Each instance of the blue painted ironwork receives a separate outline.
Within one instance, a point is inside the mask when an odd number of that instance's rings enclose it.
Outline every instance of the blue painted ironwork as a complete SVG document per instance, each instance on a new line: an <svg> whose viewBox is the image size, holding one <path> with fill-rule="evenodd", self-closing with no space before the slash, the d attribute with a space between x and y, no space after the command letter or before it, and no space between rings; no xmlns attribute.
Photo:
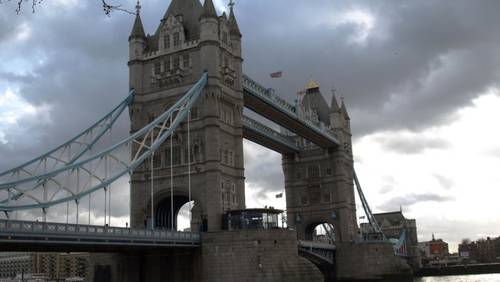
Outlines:
<svg viewBox="0 0 500 282"><path fill-rule="evenodd" d="M382 234L382 237L384 241L386 239L379 225L370 208L368 202L365 197L360 185L359 180L355 171L354 169L353 171L353 176L357 191L362 204L364 210L370 225L371 225L375 233L379 233Z"/></svg>
<svg viewBox="0 0 500 282"><path fill-rule="evenodd" d="M73 163L94 147L95 144L111 129L115 122L129 105L135 95L132 89L126 98L117 106L103 117L89 127L78 134L69 140L46 153L39 156L16 167L0 173L0 183L11 182L13 177L17 180L24 178L36 176L48 172L46 169L53 170ZM42 169L41 166L46 166L49 160L51 167Z"/></svg>
<svg viewBox="0 0 500 282"><path fill-rule="evenodd" d="M82 198L105 188L124 175L131 172L140 165L156 151L167 138L177 129L201 94L203 89L207 82L207 75L205 72L200 80L181 98L169 109L150 123L125 139L102 151L86 159L65 166L47 173L6 183L0 183L0 190L13 190L24 194L35 203L12 204L0 205L0 210L6 212L31 209L46 209L52 206L71 201L77 202ZM29 184L36 184L43 183L44 188L58 182L56 177L77 176L76 183L80 181L80 172L90 179L88 187L78 187L74 189L56 184L55 193L49 198L45 195L42 200L40 196L40 189L31 193ZM107 164L110 160L119 165L120 169L114 172L109 172L104 175L100 175L104 169L98 171L99 167ZM130 161L124 161L120 159L120 155L128 155L128 150L133 147L136 152ZM55 199L62 190L70 195ZM97 180L97 184L92 184L92 180ZM29 188L23 190L23 185Z"/></svg>
<svg viewBox="0 0 500 282"><path fill-rule="evenodd" d="M148 230L101 226L40 222L26 221L0 220L0 242L4 247L10 243L31 243L63 245L105 245L138 246L142 247L149 246L155 247L176 246L197 246L201 244L200 233L185 232L166 230Z"/></svg>

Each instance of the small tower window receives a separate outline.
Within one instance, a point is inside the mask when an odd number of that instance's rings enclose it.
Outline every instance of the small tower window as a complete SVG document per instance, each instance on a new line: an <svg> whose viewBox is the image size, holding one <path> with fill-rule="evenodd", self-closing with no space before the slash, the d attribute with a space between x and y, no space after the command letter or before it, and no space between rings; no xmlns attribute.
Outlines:
<svg viewBox="0 0 500 282"><path fill-rule="evenodd" d="M183 55L183 68L188 68L190 64L190 57L187 53L186 55Z"/></svg>
<svg viewBox="0 0 500 282"><path fill-rule="evenodd" d="M154 74L159 75L161 72L161 64L158 60L158 62L155 62L154 65Z"/></svg>
<svg viewBox="0 0 500 282"><path fill-rule="evenodd" d="M170 47L170 34L169 36L168 34L164 36L164 47L165 49L169 49Z"/></svg>
<svg viewBox="0 0 500 282"><path fill-rule="evenodd" d="M227 32L223 32L222 37L222 39L223 43L227 44L228 42L228 34Z"/></svg>
<svg viewBox="0 0 500 282"><path fill-rule="evenodd" d="M170 71L171 69L171 61L170 57L167 57L165 61L164 62L164 70L166 71Z"/></svg>
<svg viewBox="0 0 500 282"><path fill-rule="evenodd" d="M174 47L178 47L180 44L180 36L178 32L175 32L173 35Z"/></svg>
<svg viewBox="0 0 500 282"><path fill-rule="evenodd" d="M179 69L180 64L180 60L179 57L177 57L177 56L173 58L173 69L175 70Z"/></svg>
<svg viewBox="0 0 500 282"><path fill-rule="evenodd" d="M319 166L317 165L311 165L309 166L308 167L308 177L311 178L316 178L320 176L319 173Z"/></svg>

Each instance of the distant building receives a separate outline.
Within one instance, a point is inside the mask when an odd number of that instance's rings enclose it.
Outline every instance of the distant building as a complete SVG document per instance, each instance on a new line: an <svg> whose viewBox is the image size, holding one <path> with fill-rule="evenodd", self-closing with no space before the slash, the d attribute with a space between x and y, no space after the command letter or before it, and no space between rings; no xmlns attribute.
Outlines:
<svg viewBox="0 0 500 282"><path fill-rule="evenodd" d="M374 214L374 216L381 228L386 238L393 241L399 240L404 230L406 235L405 242L405 248L407 251L408 261L411 266L415 269L420 267L420 254L418 250L418 243L416 223L416 219L406 219L401 211L396 211L394 212L380 213ZM373 232L369 223L361 223L360 228L362 234L366 234Z"/></svg>
<svg viewBox="0 0 500 282"><path fill-rule="evenodd" d="M30 275L42 275L54 280L73 278L85 278L89 263L89 253L35 253L9 252L6 253L0 253L0 278L12 278L24 275L27 277Z"/></svg>
<svg viewBox="0 0 500 282"><path fill-rule="evenodd" d="M487 237L486 239L482 238L477 240L478 241L463 240L461 244L459 244L459 256L465 261L472 263L485 263L500 262L500 237L494 238Z"/></svg>
<svg viewBox="0 0 500 282"><path fill-rule="evenodd" d="M418 243L421 258L422 266L433 266L446 265L449 257L449 250L448 243L440 239L435 239L434 235L432 235L432 240L430 241L422 242Z"/></svg>

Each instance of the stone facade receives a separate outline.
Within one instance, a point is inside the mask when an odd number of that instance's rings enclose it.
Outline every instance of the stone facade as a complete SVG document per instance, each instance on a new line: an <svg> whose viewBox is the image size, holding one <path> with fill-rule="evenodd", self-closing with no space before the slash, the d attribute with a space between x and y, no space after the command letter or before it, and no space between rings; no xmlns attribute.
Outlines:
<svg viewBox="0 0 500 282"><path fill-rule="evenodd" d="M337 279L352 280L363 279L369 281L375 281L387 278L402 277L393 281L408 281L402 278L412 276L412 270L405 260L395 256L392 243L388 242L367 242L354 244L348 243L341 243L336 245L337 247L336 257L337 261L336 265Z"/></svg>
<svg viewBox="0 0 500 282"><path fill-rule="evenodd" d="M242 73L241 37L232 9L228 19L227 15L217 16L212 1L205 1L204 7L196 0L173 0L154 35L145 36L140 17L139 11L129 40L130 54L130 88L135 89L135 98L130 108L131 132L138 130L163 112L188 91L204 72L208 72L208 83L202 95L190 114L190 156L188 156L187 123L183 123L174 135L173 140L168 140L154 155L152 168L149 160L133 172L131 183L131 227L143 228L151 224L151 198L150 194L151 174L154 178L154 192L155 226L159 228L175 228L177 215L180 208L189 201L188 182L188 163L191 163L192 200L194 200L191 230L220 230L222 214L227 210L245 208L242 127L243 98L241 81ZM174 223L171 222L170 195L172 188L174 196ZM172 166L174 188L170 186L170 174Z"/></svg>
<svg viewBox="0 0 500 282"><path fill-rule="evenodd" d="M341 145L337 147L326 150L315 145L302 138L296 136L297 142L301 144L305 149L296 154L283 155L282 161L285 180L288 225L296 229L299 239L311 240L314 228L320 224L326 223L334 226L335 235L337 242L347 242L356 239L358 231L356 219L353 179L353 162L350 126L350 120L343 102L339 107L334 95L330 106L326 103L316 83L311 81L299 105L301 114L316 122L319 127L328 127L337 137Z"/></svg>
<svg viewBox="0 0 500 282"><path fill-rule="evenodd" d="M218 232L208 233L204 235L202 247L202 262L203 276L201 281L317 281L324 281L323 275L312 263L298 255L296 232L288 230L240 230L242 231Z"/></svg>
<svg viewBox="0 0 500 282"><path fill-rule="evenodd" d="M421 258L418 243L416 220L407 218L404 216L402 211L393 211L395 212L379 213L373 214L387 239L391 239L395 241L399 240L404 230L406 234L404 250L407 252L408 263L416 270L421 267ZM373 232L370 223L361 223L360 228L362 234L367 234Z"/></svg>

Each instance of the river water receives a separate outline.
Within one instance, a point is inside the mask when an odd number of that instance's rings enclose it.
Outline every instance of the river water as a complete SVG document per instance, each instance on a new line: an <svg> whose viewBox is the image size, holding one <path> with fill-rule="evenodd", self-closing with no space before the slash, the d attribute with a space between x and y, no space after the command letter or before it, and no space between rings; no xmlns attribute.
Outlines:
<svg viewBox="0 0 500 282"><path fill-rule="evenodd" d="M483 274L479 275L468 275L450 276L430 277L414 278L414 282L500 282L500 274Z"/></svg>

